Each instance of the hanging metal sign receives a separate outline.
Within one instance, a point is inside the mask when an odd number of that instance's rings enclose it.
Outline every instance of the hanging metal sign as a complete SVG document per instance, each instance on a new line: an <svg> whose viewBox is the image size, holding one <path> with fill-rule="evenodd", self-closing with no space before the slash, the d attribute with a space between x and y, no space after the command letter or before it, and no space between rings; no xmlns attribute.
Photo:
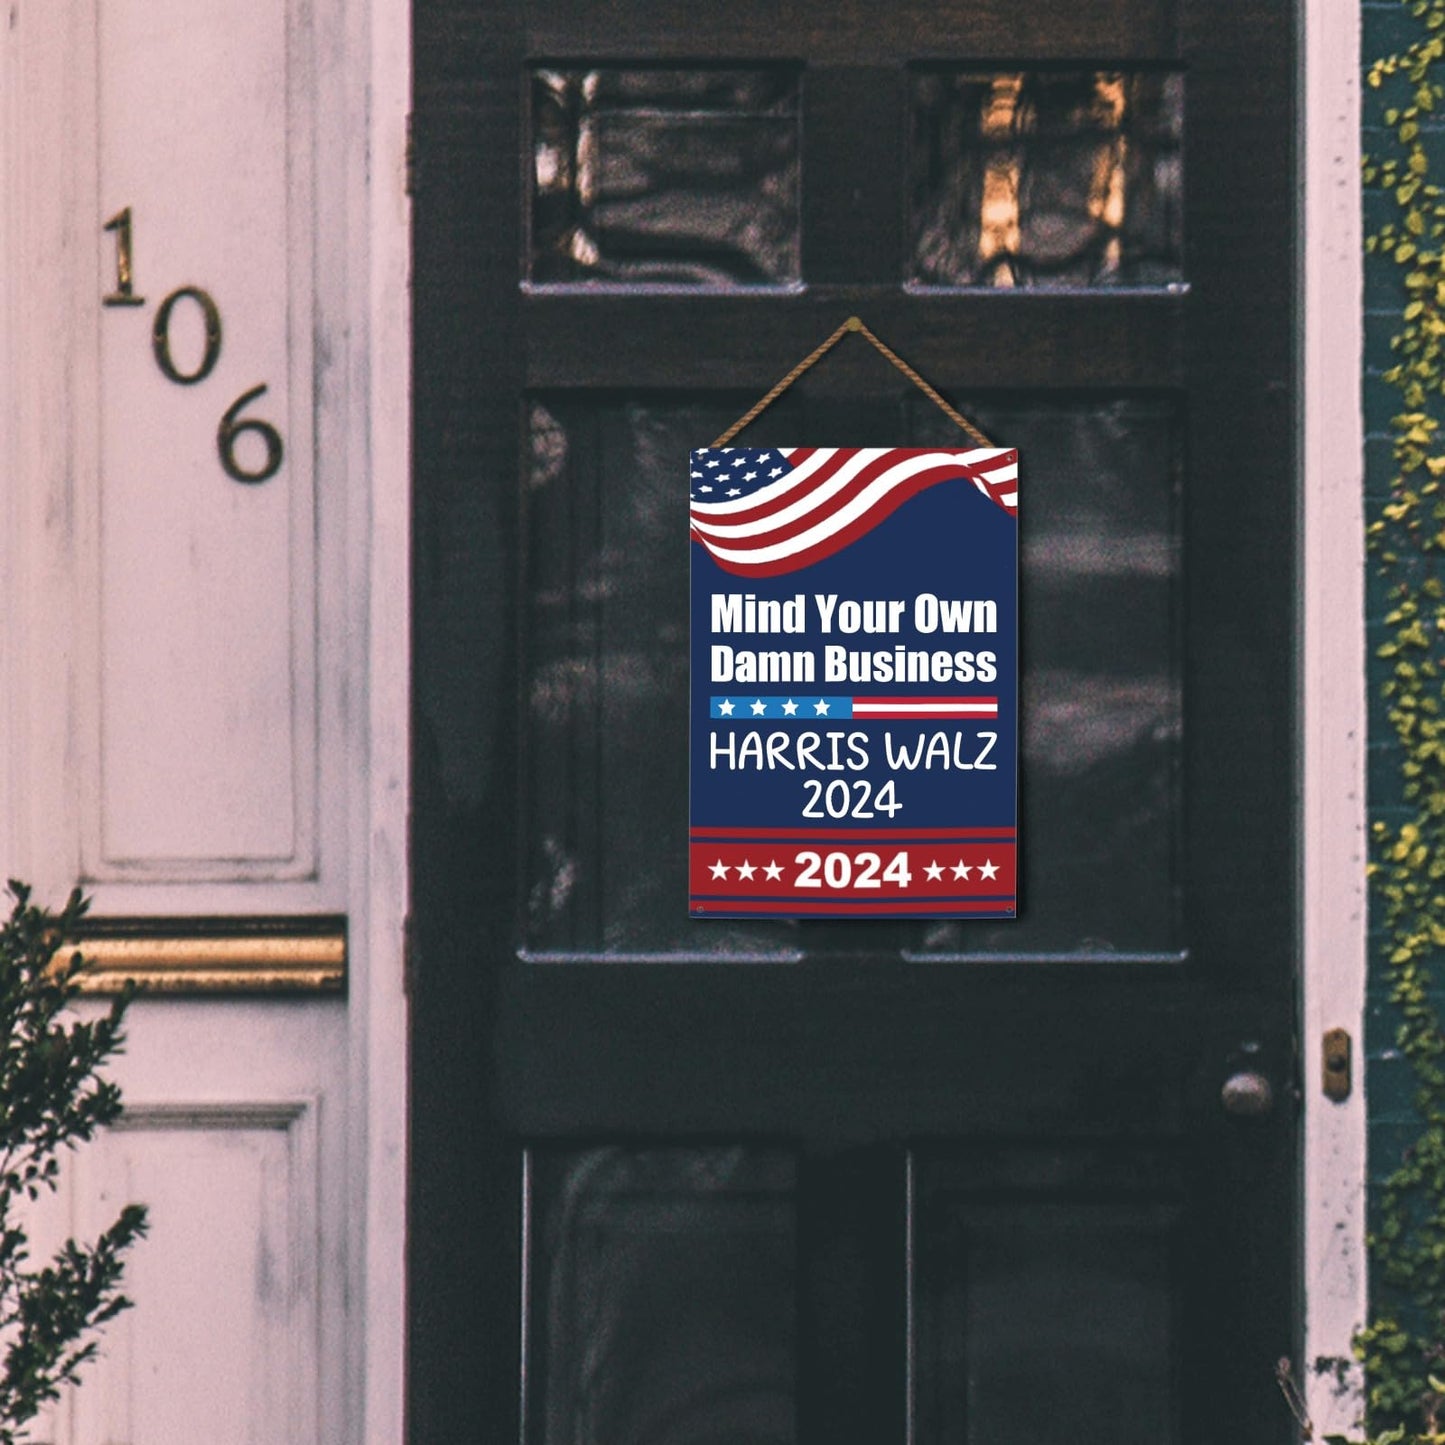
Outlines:
<svg viewBox="0 0 1445 1445"><path fill-rule="evenodd" d="M1005 448L720 448L691 453L691 751L690 912L695 917L1007 917L1016 916L1017 636L1017 452Z"/></svg>

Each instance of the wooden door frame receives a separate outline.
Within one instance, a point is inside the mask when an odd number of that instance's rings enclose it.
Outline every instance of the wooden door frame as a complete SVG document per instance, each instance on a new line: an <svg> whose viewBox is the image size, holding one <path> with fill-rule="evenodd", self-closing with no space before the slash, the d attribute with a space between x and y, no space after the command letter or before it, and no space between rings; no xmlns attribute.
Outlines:
<svg viewBox="0 0 1445 1445"><path fill-rule="evenodd" d="M1360 21L1359 6L1303 0L1300 283L1301 351L1302 593L1297 623L1302 635L1302 780L1301 1078L1303 1090L1301 1232L1302 1360L1350 1356L1351 1335L1365 1319L1368 1286L1365 1247L1366 1115L1363 1042L1367 949L1365 770L1366 720L1364 606L1363 429L1360 386L1363 344L1359 81ZM1341 1105L1324 1099L1319 1086L1321 1036L1335 1026L1349 1029L1355 1042L1355 1089ZM1309 1376L1308 1390L1314 1424L1322 1433L1352 1428L1359 1406L1358 1392L1341 1394L1326 1378Z"/></svg>
<svg viewBox="0 0 1445 1445"><path fill-rule="evenodd" d="M367 598L366 707L358 805L354 811L353 937L366 951L370 967L353 979L348 1003L349 1068L348 1169L365 1214L352 1235L356 1257L350 1267L359 1321L347 1361L349 1397L354 1403L349 1440L399 1441L406 1439L406 1237L408 1225L409 1045L407 930L410 883L409 856L411 717L411 417L412 377L410 148L412 0L371 0L347 9L347 46L367 67L350 82L366 96L366 184L351 191L349 209L364 270L355 287L368 320L368 348L357 364L358 406L368 421L355 466L370 476L369 520L356 524L349 579Z"/></svg>

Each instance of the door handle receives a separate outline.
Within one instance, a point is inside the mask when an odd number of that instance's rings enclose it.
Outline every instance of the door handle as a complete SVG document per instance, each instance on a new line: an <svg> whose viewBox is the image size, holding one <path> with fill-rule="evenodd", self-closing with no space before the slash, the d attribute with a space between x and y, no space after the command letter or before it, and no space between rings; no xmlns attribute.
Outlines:
<svg viewBox="0 0 1445 1445"><path fill-rule="evenodd" d="M1251 1070L1241 1070L1230 1075L1225 1081L1221 1089L1221 1102L1227 1114L1243 1117L1256 1117L1268 1114L1273 1108L1274 1092L1269 1080L1261 1073Z"/></svg>

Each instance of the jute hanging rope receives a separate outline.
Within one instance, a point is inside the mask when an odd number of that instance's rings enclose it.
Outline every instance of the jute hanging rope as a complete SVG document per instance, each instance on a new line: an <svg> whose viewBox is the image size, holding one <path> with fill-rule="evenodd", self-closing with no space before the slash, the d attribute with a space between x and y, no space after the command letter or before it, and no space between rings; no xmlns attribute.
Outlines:
<svg viewBox="0 0 1445 1445"><path fill-rule="evenodd" d="M958 426L980 446L989 447L994 445L983 433L949 403L913 368L877 337L858 316L851 316L823 342L797 365L716 440L711 445L716 448L724 446L751 423L839 342L849 332L860 332L875 348L932 401Z"/></svg>

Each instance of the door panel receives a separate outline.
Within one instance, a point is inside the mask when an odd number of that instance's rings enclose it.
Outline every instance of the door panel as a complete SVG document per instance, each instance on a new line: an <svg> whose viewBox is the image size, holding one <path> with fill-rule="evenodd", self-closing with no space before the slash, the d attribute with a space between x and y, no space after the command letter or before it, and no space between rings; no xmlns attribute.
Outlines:
<svg viewBox="0 0 1445 1445"><path fill-rule="evenodd" d="M917 1438L943 1440L1013 1439L1046 1437L1061 1419L1086 1439L1113 1439L1156 1445L1180 1439L1180 1309L1174 1285L1184 1248L1182 1160L1165 1149L1104 1150L1087 1146L1068 1149L997 1148L964 1154L925 1153L914 1165L918 1241L914 1261Z"/></svg>
<svg viewBox="0 0 1445 1445"><path fill-rule="evenodd" d="M852 311L863 315L871 328L897 350L901 332L907 331L907 360L933 383L951 394L1039 386L1056 376L1058 386L1150 391L1184 385L1183 319L1194 311L1184 296L1170 293L1048 293L1017 298L991 291L904 292L897 284L810 286L805 294L701 293L696 296L529 292L518 299L526 339L526 384L535 389L616 388L624 354L628 387L651 390L679 387L737 397L741 404L729 422L786 373ZM829 354L824 372L813 384L836 396L890 386L895 374L872 349L849 344ZM687 345L654 346L652 337L686 338ZM1026 327L1008 312L1026 304Z"/></svg>
<svg viewBox="0 0 1445 1445"><path fill-rule="evenodd" d="M784 1150L735 1147L640 1149L613 1145L583 1150L535 1150L528 1160L529 1231L533 1244L528 1284L527 1417L523 1438L531 1445L599 1445L612 1440L674 1439L788 1445L796 1439L798 1221L796 1160Z"/></svg>
<svg viewBox="0 0 1445 1445"><path fill-rule="evenodd" d="M636 398L582 391L535 397L529 410L530 458L524 481L522 691L525 710L526 946L530 956L676 952L708 956L800 956L808 929L783 923L698 926L672 905L686 890L686 858L675 844L687 793L688 557L676 540L687 530L676 460L697 436L715 436L729 421L729 408L665 396ZM1029 438L1029 507L1020 516L1024 595L1023 819L1030 868L1049 883L1018 922L895 925L888 945L915 956L1006 952L1178 955L1181 704L1180 484L1184 430L1175 398L1056 398L1043 402L991 400L969 408L986 432ZM951 444L950 425L929 403L898 395L825 404L802 389L754 426L762 445L792 435L897 437L902 445ZM886 925L873 925L868 937L880 946Z"/></svg>
<svg viewBox="0 0 1445 1445"><path fill-rule="evenodd" d="M667 0L487 7L416 0L416 738L412 1417L415 1439L997 1443L1059 1426L1085 1441L1283 1439L1271 1363L1291 1348L1293 1166L1293 486L1289 143L1292 25L1289 9L1200 2L867 7L764 0L701 13ZM687 598L684 462L853 310L1022 460L1022 900L1018 922L694 922L685 913ZM951 427L870 349L847 341L747 432L759 446L951 443ZM1267 1078L1276 1107L1253 1119L1226 1115L1219 1090L1234 1072Z"/></svg>
<svg viewBox="0 0 1445 1445"><path fill-rule="evenodd" d="M696 59L805 55L812 64L886 62L893 64L936 57L1069 59L1167 57L1175 54L1177 22L1171 7L1152 0L1091 0L1087 3L1019 5L1008 0L902 0L883 18L868 0L838 0L825 6L813 0L750 0L704 13L684 0L634 0L627 5L602 9L583 0L533 0L526 6L525 43L530 53L612 59L621 54ZM481 25L473 29L463 17L461 34L485 46Z"/></svg>

